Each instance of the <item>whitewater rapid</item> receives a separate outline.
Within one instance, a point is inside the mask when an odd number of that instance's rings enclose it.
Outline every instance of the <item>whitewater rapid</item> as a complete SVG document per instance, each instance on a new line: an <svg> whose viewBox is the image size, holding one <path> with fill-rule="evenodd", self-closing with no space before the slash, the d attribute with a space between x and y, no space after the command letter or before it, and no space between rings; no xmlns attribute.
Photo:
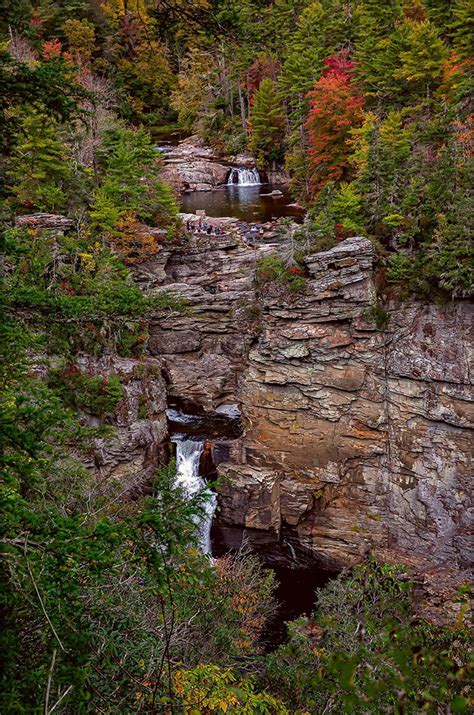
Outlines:
<svg viewBox="0 0 474 715"><path fill-rule="evenodd" d="M208 489L205 481L199 474L200 459L204 446L204 441L187 439L180 435L171 437L176 446L176 484L183 489L184 493L190 498L200 493L205 493L209 497L204 504L204 517L198 522L199 538L199 548L202 554L211 554L211 532L212 522L217 503L216 495Z"/></svg>

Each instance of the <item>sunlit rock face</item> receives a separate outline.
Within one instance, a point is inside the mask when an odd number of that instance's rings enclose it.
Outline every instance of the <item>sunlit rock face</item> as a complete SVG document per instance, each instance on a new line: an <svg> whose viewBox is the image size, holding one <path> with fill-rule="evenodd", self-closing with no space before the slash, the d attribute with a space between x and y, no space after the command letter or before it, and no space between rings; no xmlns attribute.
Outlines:
<svg viewBox="0 0 474 715"><path fill-rule="evenodd" d="M255 261L276 247L267 245L250 248L236 239L224 239L190 246L161 258L160 283L187 296L192 311L186 316L156 316L151 327L150 352L163 360L169 397L175 400L184 399L205 412L226 403L238 403L246 432L230 448L228 461L219 465L219 472L226 477L220 489L216 537L230 547L244 536L273 560L314 561L332 568L351 564L370 550L400 558L418 558L428 563L465 566L469 559L469 466L472 411L469 364L473 309L465 302L440 306L410 302L391 305L385 330L378 330L370 316L375 301L373 244L362 238L347 239L332 249L306 258L308 280L303 293L291 295L256 290Z"/></svg>
<svg viewBox="0 0 474 715"><path fill-rule="evenodd" d="M170 183L180 191L210 191L227 183L230 169L226 163L221 163L210 148L203 146L198 137L193 136L180 142L178 146L167 152L164 156L164 164L161 174L162 179Z"/></svg>

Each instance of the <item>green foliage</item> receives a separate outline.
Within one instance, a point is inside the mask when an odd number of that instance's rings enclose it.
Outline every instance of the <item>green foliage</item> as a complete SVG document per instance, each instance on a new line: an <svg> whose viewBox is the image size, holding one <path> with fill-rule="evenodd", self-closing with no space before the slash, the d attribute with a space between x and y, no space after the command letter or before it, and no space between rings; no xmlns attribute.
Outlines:
<svg viewBox="0 0 474 715"><path fill-rule="evenodd" d="M96 416L105 417L113 414L118 404L124 396L124 391L118 375L112 373L106 376L98 375L89 376L81 373L75 364L50 370L48 383L61 397L64 404L76 410L83 411Z"/></svg>
<svg viewBox="0 0 474 715"><path fill-rule="evenodd" d="M291 36L287 54L283 66L281 84L292 103L293 112L297 113L302 121L307 110L307 104L306 95L320 76L323 66L322 61L334 48L332 44L335 40L334 35L328 37L327 28L329 21L328 12L320 2L313 2L304 9L300 16L297 28Z"/></svg>
<svg viewBox="0 0 474 715"><path fill-rule="evenodd" d="M472 58L472 48L474 44L474 20L470 0L454 0L452 11L452 18L449 27L450 34L455 48L463 58Z"/></svg>
<svg viewBox="0 0 474 715"><path fill-rule="evenodd" d="M354 183L341 183L336 189L331 185L321 194L310 213L309 229L315 250L324 250L335 245L337 240L341 240L348 237L365 234L362 210L362 197Z"/></svg>
<svg viewBox="0 0 474 715"><path fill-rule="evenodd" d="M459 199L452 207L448 215L439 215L438 224L433 235L433 242L428 244L424 249L421 259L423 263L423 273L429 279L436 281L439 286L454 297L466 297L474 295L474 245L472 239L474 224L474 213L472 201L468 197Z"/></svg>
<svg viewBox="0 0 474 715"><path fill-rule="evenodd" d="M66 200L66 186L71 170L66 147L59 139L57 125L45 114L29 108L22 117L12 154L6 172L7 184L15 209L59 212L65 208Z"/></svg>
<svg viewBox="0 0 474 715"><path fill-rule="evenodd" d="M118 375L81 373L79 355L117 354L132 359L144 354L148 338L147 322L154 312L188 313L186 301L168 290L146 293L138 288L128 267L156 254L160 240L142 222L162 227L168 239L177 236L177 206L172 192L160 179L161 158L140 123L178 121L225 154L240 153L248 145L261 166L287 164L294 189L309 201L312 177L324 178L305 224L297 231L288 224L280 255L267 256L256 268L260 293L284 299L305 289L304 255L331 247L349 235L367 234L390 251L386 273L391 286L406 293L463 298L472 293L471 110L472 3L467 0L413 2L366 0L246 0L139 2L102 1L93 8L87 0L7 2L0 24L0 119L5 216L17 211L66 211L76 219L74 233L5 229L0 336L0 499L2 510L1 647L4 666L0 699L1 713L175 712L296 713L469 712L467 636L457 629L439 629L414 616L414 588L402 569L368 560L321 590L315 615L290 624L290 639L271 655L261 654L261 636L273 607L274 581L250 555L228 556L213 563L198 554L196 525L203 516L206 494L191 499L175 486L174 464L138 487L139 475L97 480L89 468L109 439L124 390ZM389 314L378 303L364 315L383 331ZM138 398L138 419L149 418L145 394ZM311 99L312 124L306 124L310 101L307 92L318 82L319 93ZM144 363L137 362L133 379L145 379Z"/></svg>
<svg viewBox="0 0 474 715"><path fill-rule="evenodd" d="M94 225L113 234L117 229L118 220L129 211L141 220L152 219L156 225L171 226L177 215L177 207L171 189L160 181L158 159L157 153L153 146L149 133L142 129L136 130L120 128L109 131L106 135L102 152L103 176L101 186L97 189L91 215Z"/></svg>
<svg viewBox="0 0 474 715"><path fill-rule="evenodd" d="M70 354L84 348L93 353L101 352L105 347L120 346L125 332L135 334L134 345L144 332L143 319L155 306L159 307L163 299L146 296L131 279L131 275L122 263L86 231L81 236L57 236L47 231L30 231L15 229L4 232L7 261L10 267L5 283L5 308L11 311L33 311L38 326L44 330L46 343L50 351ZM143 340L136 345L141 350Z"/></svg>
<svg viewBox="0 0 474 715"><path fill-rule="evenodd" d="M438 85L441 79L443 63L447 56L447 49L439 36L436 27L426 20L421 22L417 21L407 21L406 48L400 52L400 67L394 73L395 79L406 80L409 87L414 88L418 91L425 94Z"/></svg>
<svg viewBox="0 0 474 715"><path fill-rule="evenodd" d="M252 679L239 679L237 674L229 668L225 669L215 665L200 665L192 669L177 672L174 678L174 685L182 705L186 712L190 706L198 712L204 712L212 714L223 713L238 713L244 715L285 715L288 711L278 700L268 693L257 690Z"/></svg>
<svg viewBox="0 0 474 715"><path fill-rule="evenodd" d="M362 0L356 5L355 12L356 40L355 55L357 63L357 73L364 83L366 93L385 95L394 89L393 74L398 65L398 51L401 40L399 26L401 15L401 0L391 0L381 3L376 0Z"/></svg>
<svg viewBox="0 0 474 715"><path fill-rule="evenodd" d="M285 133L285 120L278 93L274 83L270 78L264 78L261 83L255 95L251 118L251 136L249 142L249 148L255 154L258 165L262 167L282 159L283 153L283 145Z"/></svg>
<svg viewBox="0 0 474 715"><path fill-rule="evenodd" d="M388 708L395 713L437 712L441 708L460 708L459 712L468 713L468 701L465 695L469 677L469 657L464 648L469 636L462 631L437 628L414 616L412 610L414 594L412 584L402 568L369 560L331 582L319 592L316 612L309 618L303 618L291 624L289 641L268 658L263 680L292 711L300 709L317 712L364 713L379 713Z"/></svg>
<svg viewBox="0 0 474 715"><path fill-rule="evenodd" d="M372 322L375 324L378 330L384 330L388 323L390 317L390 313L379 303L372 306L364 313L364 317L367 321Z"/></svg>
<svg viewBox="0 0 474 715"><path fill-rule="evenodd" d="M60 58L53 61L30 63L16 60L2 45L0 49L0 145L2 152L10 153L14 136L17 132L19 115L30 111L26 108L33 107L35 111L47 115L48 120L70 122L82 114L79 101L87 96L87 92L78 84L75 77L71 76L71 68ZM17 6L16 15L17 22L19 14Z"/></svg>
<svg viewBox="0 0 474 715"><path fill-rule="evenodd" d="M0 406L1 416L1 445L0 476L3 482L6 516L10 515L15 520L14 510L23 497L31 493L32 488L38 495L43 492L45 475L58 463L64 466L68 463L72 466L67 453L62 450L62 445L66 443L80 450L89 448L91 438L106 433L81 427L74 419L72 412L61 400L59 395L41 380L28 375L27 351L38 350L42 340L20 321L7 318L0 324L0 334L2 347L0 380L2 385Z"/></svg>
<svg viewBox="0 0 474 715"><path fill-rule="evenodd" d="M401 253L389 255L388 264L387 277L390 282L397 283L410 282L416 274L416 267L412 259L408 255Z"/></svg>
<svg viewBox="0 0 474 715"><path fill-rule="evenodd" d="M268 284L276 284L293 293L299 293L305 290L306 282L304 272L299 266L288 266L280 255L276 254L272 254L260 259L257 265L257 283L262 288Z"/></svg>

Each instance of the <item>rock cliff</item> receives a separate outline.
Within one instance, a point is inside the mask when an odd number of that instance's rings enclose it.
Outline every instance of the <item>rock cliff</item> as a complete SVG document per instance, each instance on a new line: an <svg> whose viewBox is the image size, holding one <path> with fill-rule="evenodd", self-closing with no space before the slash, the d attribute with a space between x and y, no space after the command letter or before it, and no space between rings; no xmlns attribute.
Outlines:
<svg viewBox="0 0 474 715"><path fill-rule="evenodd" d="M412 302L389 306L388 324L380 331L374 323L376 295L373 280L373 250L370 241L356 237L306 259L309 277L304 293L291 296L269 291L259 296L254 280L256 259L276 248L269 244L254 249L226 237L161 256L161 270L148 266L149 275L160 275L160 282L186 296L192 309L187 316L159 316L152 325L149 352L163 361L170 401L199 412L234 403L239 404L246 433L232 444L227 461L218 466L223 479L219 497L218 538L227 545L236 545L244 535L255 546L266 551L268 559L311 561L336 569L354 562L369 550L399 558L417 557L433 564L466 565L469 559L469 464L472 409L469 366L472 312L467 303L438 306Z"/></svg>
<svg viewBox="0 0 474 715"><path fill-rule="evenodd" d="M154 314L149 326L148 357L134 358L80 356L76 367L86 375L119 375L124 394L114 413L115 438L98 442L90 463L101 483L133 494L165 459L167 433L166 406L172 406L198 415L215 414L214 426L228 414L235 423L236 406L240 410L243 430L232 428L224 441L214 441L214 469L222 476L215 536L224 546L236 546L244 536L272 562L298 561L340 569L373 550L384 558L422 564L425 572L441 567L464 569L471 560L470 472L472 449L472 305L464 301L442 306L411 301L388 305L386 315L376 308L373 244L362 238L347 239L331 250L306 257L307 279L303 292L295 294L256 282L257 260L279 248L270 242L250 247L236 232L218 237L193 237L185 246L163 249L145 263L133 267L136 281L147 291L173 291L186 299L189 308L181 314L169 309ZM62 232L71 226L62 216L37 215L18 219L27 225Z"/></svg>
<svg viewBox="0 0 474 715"><path fill-rule="evenodd" d="M178 146L165 154L164 159L164 166L161 174L162 179L170 183L180 191L209 191L226 184L230 169L229 165L215 157L212 150L208 147L203 146L198 137L194 136L180 142Z"/></svg>

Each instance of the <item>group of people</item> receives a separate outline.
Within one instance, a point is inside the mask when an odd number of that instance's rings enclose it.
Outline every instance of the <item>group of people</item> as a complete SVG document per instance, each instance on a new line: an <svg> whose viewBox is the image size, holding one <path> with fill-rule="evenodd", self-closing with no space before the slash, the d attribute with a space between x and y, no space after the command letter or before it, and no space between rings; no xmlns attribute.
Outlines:
<svg viewBox="0 0 474 715"><path fill-rule="evenodd" d="M186 222L186 230L189 232L199 233L203 233L209 235L223 235L225 232L223 226L220 224L216 225L208 223L207 219L199 218L199 220L195 221L188 219Z"/></svg>

